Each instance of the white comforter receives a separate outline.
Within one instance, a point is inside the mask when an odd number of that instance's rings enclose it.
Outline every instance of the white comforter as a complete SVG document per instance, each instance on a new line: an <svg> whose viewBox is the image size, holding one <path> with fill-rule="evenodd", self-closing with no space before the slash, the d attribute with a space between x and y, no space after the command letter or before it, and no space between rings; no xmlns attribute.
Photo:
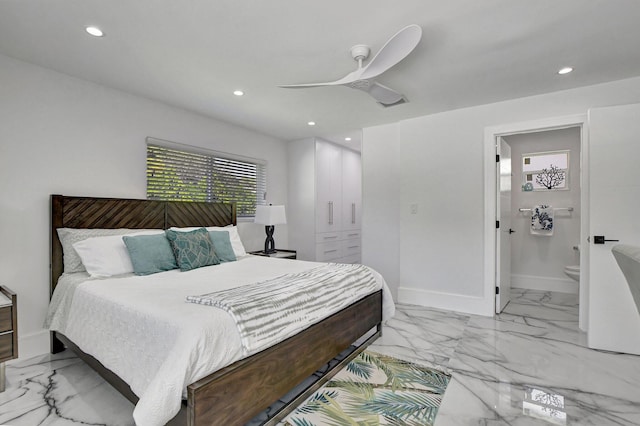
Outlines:
<svg viewBox="0 0 640 426"><path fill-rule="evenodd" d="M185 302L186 297L240 286L276 277L283 274L300 272L318 266L315 262L294 261L255 256L245 256L234 262L183 272L177 270L146 276L126 276L108 279L88 280L77 286L76 290L57 297L60 301L58 312L50 312L51 329L62 333L129 384L132 390L140 399L133 412L137 426L164 425L177 414L187 385L211 373L244 357L239 334L231 316L221 309ZM383 320L392 317L395 309L389 290L381 276L372 270L383 293Z"/></svg>

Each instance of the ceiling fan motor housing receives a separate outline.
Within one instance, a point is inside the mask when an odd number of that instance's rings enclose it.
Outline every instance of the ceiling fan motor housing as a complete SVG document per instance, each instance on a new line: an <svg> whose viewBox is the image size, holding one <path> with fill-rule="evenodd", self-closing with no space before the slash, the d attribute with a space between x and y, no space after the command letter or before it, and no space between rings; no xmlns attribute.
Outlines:
<svg viewBox="0 0 640 426"><path fill-rule="evenodd" d="M358 61L367 59L370 53L370 49L369 46L363 45L356 45L351 48L350 52L354 60Z"/></svg>

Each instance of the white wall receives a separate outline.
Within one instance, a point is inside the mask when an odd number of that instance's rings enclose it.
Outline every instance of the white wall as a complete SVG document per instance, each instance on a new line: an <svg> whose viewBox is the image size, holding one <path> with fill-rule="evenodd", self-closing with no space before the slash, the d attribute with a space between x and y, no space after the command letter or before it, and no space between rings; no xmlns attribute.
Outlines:
<svg viewBox="0 0 640 426"><path fill-rule="evenodd" d="M396 299L400 280L400 225L399 221L400 213L399 207L400 203L399 181L400 175L399 148L397 131L398 125L386 125L364 129L363 138L367 143L363 144L361 153L362 161L362 264L373 267L383 275L395 299Z"/></svg>
<svg viewBox="0 0 640 426"><path fill-rule="evenodd" d="M64 75L0 55L0 189L0 283L7 285L18 294L20 354L23 358L48 351L48 334L42 328L49 297L49 195L53 193L67 195L146 198L146 137L150 136L216 150L268 160L268 202L280 204L287 203L287 154L285 142L219 121ZM265 227L251 223L239 223L239 231L248 250L256 250L264 247ZM279 226L275 234L280 247L288 246L287 226Z"/></svg>
<svg viewBox="0 0 640 426"><path fill-rule="evenodd" d="M399 219L400 237L398 247L399 301L487 315L493 315L493 294L485 294L483 279L485 268L483 230L486 222L496 218L484 218L484 127L586 113L589 107L640 102L640 77L615 82L430 115L364 130L363 150L364 188L363 253L369 253L376 249L374 236L381 232L378 224L391 220ZM376 186L366 183L372 169L379 166L383 157L392 155L397 149L398 159L379 173L399 176L399 198L389 190L389 185ZM373 268L394 270L380 254L374 257L363 256ZM388 200L388 204L397 206L394 213L385 209L379 213L375 209L381 204L381 200ZM410 214L410 204L418 204L417 214Z"/></svg>
<svg viewBox="0 0 640 426"><path fill-rule="evenodd" d="M572 248L580 243L581 202L580 191L580 127L505 136L505 140L511 147L512 163L511 228L516 232L511 235L511 287L578 293L578 283L564 275L565 265L579 265L579 252ZM568 189L553 191L522 191L522 154L558 150L569 150L569 172L567 177ZM555 207L572 207L574 211L555 210L554 215L554 231L552 236L532 236L530 232L531 212L519 212L518 208L529 208L540 204L546 204Z"/></svg>
<svg viewBox="0 0 640 426"><path fill-rule="evenodd" d="M289 185L287 215L288 226L291 231L289 238L290 246L297 251L297 260L315 260L316 256L315 248L316 218L316 160L315 137L301 140L291 141L288 146Z"/></svg>

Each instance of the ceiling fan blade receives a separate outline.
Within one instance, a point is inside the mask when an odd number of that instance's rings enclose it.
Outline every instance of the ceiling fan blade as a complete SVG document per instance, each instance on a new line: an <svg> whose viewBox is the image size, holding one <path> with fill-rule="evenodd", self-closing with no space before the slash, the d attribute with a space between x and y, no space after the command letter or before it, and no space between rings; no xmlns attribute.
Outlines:
<svg viewBox="0 0 640 426"><path fill-rule="evenodd" d="M395 104L401 101L406 101L405 97L401 94L392 89L381 84L377 82L373 82L369 87L367 91L375 100L384 106L390 106Z"/></svg>
<svg viewBox="0 0 640 426"><path fill-rule="evenodd" d="M360 78L363 79L371 79L381 74L401 61L417 46L422 36L422 30L420 26L413 24L402 29L389 39L385 44L364 68Z"/></svg>
<svg viewBox="0 0 640 426"><path fill-rule="evenodd" d="M304 84L284 85L279 85L276 87L285 88L306 88L319 87L335 85L335 82L327 82L325 83L312 83Z"/></svg>
<svg viewBox="0 0 640 426"><path fill-rule="evenodd" d="M364 68L352 72L348 74L344 77L338 80L329 82L315 83L311 83L288 85L280 85L277 87L286 88L299 88L320 87L324 86L345 85L359 80Z"/></svg>

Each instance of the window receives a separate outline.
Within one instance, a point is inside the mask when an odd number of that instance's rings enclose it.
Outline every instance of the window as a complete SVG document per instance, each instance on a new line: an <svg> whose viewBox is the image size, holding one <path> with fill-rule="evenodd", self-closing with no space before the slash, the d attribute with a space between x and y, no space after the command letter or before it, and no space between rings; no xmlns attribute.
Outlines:
<svg viewBox="0 0 640 426"><path fill-rule="evenodd" d="M568 184L569 160L569 151L552 151L550 152L541 152L537 153L523 154L522 159L523 183L523 190L527 191L564 190L569 189Z"/></svg>
<svg viewBox="0 0 640 426"><path fill-rule="evenodd" d="M153 200L188 201L223 202L236 202L237 216L249 218L255 215L256 205L265 204L266 184L266 165L264 161L233 158L229 155L188 148L162 146L147 142L147 198Z"/></svg>

